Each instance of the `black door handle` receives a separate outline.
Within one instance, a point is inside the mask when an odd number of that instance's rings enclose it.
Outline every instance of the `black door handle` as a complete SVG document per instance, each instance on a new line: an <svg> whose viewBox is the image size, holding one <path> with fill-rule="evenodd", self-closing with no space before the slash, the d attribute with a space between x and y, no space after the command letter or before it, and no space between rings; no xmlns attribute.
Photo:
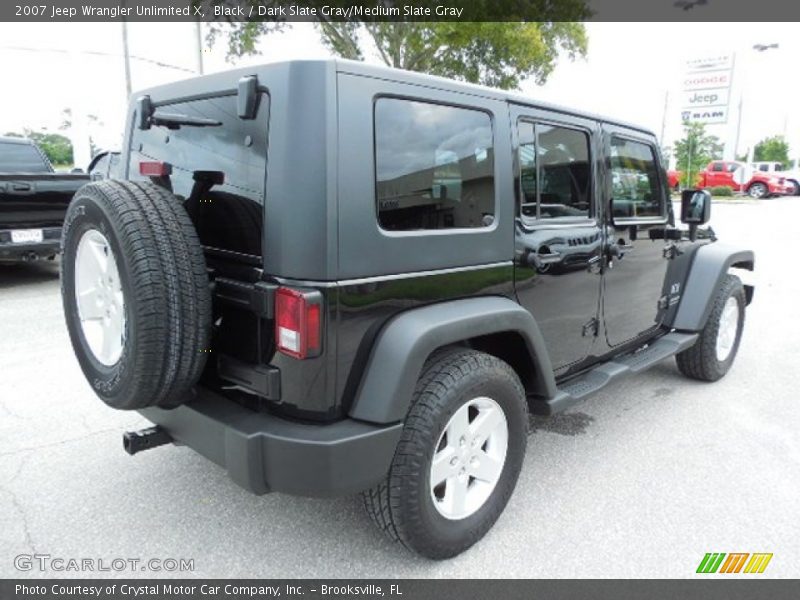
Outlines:
<svg viewBox="0 0 800 600"><path fill-rule="evenodd" d="M8 186L7 193L12 194L28 194L33 193L33 186L28 183L23 183L11 182Z"/></svg>

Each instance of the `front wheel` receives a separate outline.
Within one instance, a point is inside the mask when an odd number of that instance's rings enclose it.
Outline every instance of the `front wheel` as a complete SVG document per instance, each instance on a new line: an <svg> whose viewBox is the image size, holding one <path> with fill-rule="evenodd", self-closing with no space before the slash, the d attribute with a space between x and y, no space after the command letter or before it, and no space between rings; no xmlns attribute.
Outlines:
<svg viewBox="0 0 800 600"><path fill-rule="evenodd" d="M504 362L490 355L467 349L456 349L438 353L427 362L418 383L402 435L386 481L363 494L365 508L375 524L392 539L429 558L445 559L463 552L483 537L493 525L503 510L515 487L524 457L527 438L527 407L524 390L515 372Z"/></svg>
<svg viewBox="0 0 800 600"><path fill-rule="evenodd" d="M716 381L723 377L731 367L739 348L744 323L746 300L744 289L739 278L733 275L726 275L714 301L711 313L695 345L677 355L676 359L679 370L687 377L704 381Z"/></svg>

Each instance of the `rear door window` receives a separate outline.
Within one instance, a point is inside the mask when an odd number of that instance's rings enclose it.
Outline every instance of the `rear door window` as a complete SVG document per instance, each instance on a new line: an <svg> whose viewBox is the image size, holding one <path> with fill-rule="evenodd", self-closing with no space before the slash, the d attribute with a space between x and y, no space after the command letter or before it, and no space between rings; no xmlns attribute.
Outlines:
<svg viewBox="0 0 800 600"><path fill-rule="evenodd" d="M588 133L581 130L555 125L520 121L518 128L519 142L518 158L520 170L519 191L521 199L520 216L524 219L549 219L565 217L588 218L590 214L591 196L591 170Z"/></svg>

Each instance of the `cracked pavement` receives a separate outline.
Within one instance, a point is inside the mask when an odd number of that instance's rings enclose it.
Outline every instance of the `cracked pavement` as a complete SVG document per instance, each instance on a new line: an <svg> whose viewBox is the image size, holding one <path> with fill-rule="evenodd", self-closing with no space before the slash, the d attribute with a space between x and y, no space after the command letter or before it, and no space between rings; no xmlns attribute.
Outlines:
<svg viewBox="0 0 800 600"><path fill-rule="evenodd" d="M256 497L234 485L222 470L186 448L164 447L129 458L122 449L121 432L148 425L138 414L110 410L92 395L73 356L62 317L56 265L0 266L0 577L38 577L42 572L17 572L12 561L17 554L43 553L66 558L193 558L195 572L174 575L212 577L691 577L705 552L771 552L775 555L763 577L800 577L800 436L800 401L794 376L800 351L800 320L797 315L800 281L793 251L800 243L800 197L775 200L714 205L711 223L723 242L751 244L757 251L756 298L748 313L743 345L733 371L717 384L702 384L681 378L672 360L615 384L553 419L533 418L527 456L517 490L496 526L482 542L458 558L441 563L420 559L383 539L363 514L357 497L323 500L274 495ZM104 575L147 577L153 573L124 571ZM47 573L43 575L93 576L98 573Z"/></svg>

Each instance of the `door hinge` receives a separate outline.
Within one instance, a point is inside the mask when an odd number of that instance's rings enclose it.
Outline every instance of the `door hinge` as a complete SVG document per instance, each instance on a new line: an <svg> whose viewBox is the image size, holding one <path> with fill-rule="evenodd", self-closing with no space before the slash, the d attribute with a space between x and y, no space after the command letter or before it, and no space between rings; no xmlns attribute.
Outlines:
<svg viewBox="0 0 800 600"><path fill-rule="evenodd" d="M667 296L663 296L658 300L657 307L660 310L664 310L668 308L669 306L669 297Z"/></svg>
<svg viewBox="0 0 800 600"><path fill-rule="evenodd" d="M585 323L582 328L582 337L593 337L597 336L599 327L599 322L596 318L592 318L589 322Z"/></svg>

